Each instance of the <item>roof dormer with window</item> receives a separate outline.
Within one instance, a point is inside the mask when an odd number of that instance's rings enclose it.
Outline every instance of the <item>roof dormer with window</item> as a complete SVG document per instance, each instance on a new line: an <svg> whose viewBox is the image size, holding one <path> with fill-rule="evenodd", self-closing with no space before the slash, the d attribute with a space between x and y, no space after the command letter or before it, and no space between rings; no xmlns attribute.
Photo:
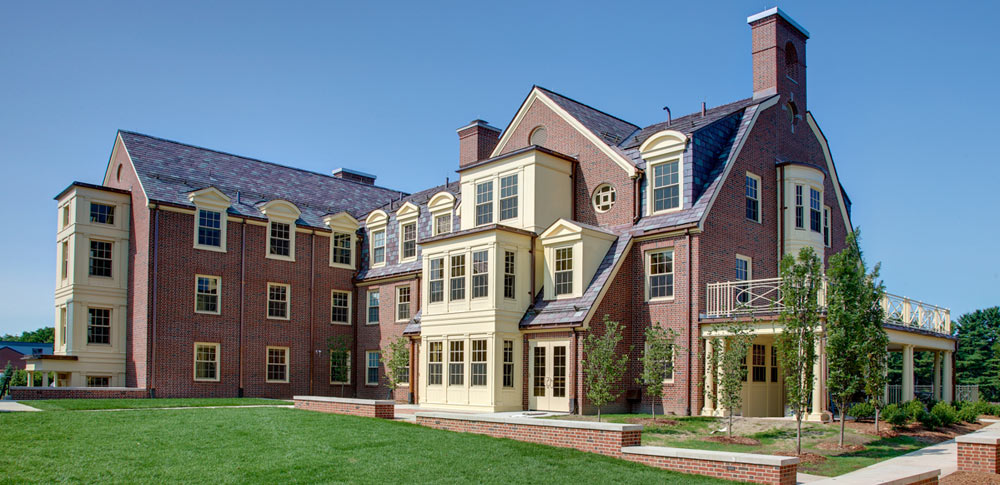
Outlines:
<svg viewBox="0 0 1000 485"><path fill-rule="evenodd" d="M398 251L398 262L401 263L416 261L417 257L417 246L418 226L420 211L419 207L409 201L405 203L396 211Z"/></svg>
<svg viewBox="0 0 1000 485"><path fill-rule="evenodd" d="M357 231L360 224L356 219L346 212L341 212L325 216L322 221L331 229L329 263L330 267L344 268L352 270L356 268L356 261Z"/></svg>
<svg viewBox="0 0 1000 485"><path fill-rule="evenodd" d="M259 209L268 219L265 257L269 258L290 261L295 261L295 240L296 222L302 213L295 205L288 201L280 199L276 199L268 202Z"/></svg>
<svg viewBox="0 0 1000 485"><path fill-rule="evenodd" d="M210 187L187 194L189 201L195 205L193 241L194 248L211 251L226 252L227 242L227 211L231 204L229 197L214 187Z"/></svg>
<svg viewBox="0 0 1000 485"><path fill-rule="evenodd" d="M388 214L382 210L375 210L370 213L365 222L367 234L368 254L369 259L368 263L371 268L386 266L387 261L387 226L389 219Z"/></svg>
<svg viewBox="0 0 1000 485"><path fill-rule="evenodd" d="M639 148L640 154L647 164L646 173L645 201L646 215L656 215L683 210L690 205L688 194L690 187L684 187L685 168L683 156L688 144L688 136L675 130L664 130L654 134L645 140Z"/></svg>
<svg viewBox="0 0 1000 485"><path fill-rule="evenodd" d="M549 300L581 297L587 285L593 278L612 243L616 240L617 236L599 228L571 221L560 219L539 236L538 240L543 248L544 268L542 285L545 299Z"/></svg>

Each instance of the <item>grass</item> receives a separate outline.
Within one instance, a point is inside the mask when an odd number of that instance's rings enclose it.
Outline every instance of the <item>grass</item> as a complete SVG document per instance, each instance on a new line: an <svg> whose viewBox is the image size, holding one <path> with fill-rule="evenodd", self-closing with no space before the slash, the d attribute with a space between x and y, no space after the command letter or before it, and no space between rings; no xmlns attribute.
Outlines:
<svg viewBox="0 0 1000 485"><path fill-rule="evenodd" d="M158 398L156 399L70 399L25 401L21 403L46 411L65 411L88 410L161 408L178 407L233 406L262 405L282 405L291 403L284 401L271 399L249 398L198 398L194 399L174 398Z"/></svg>
<svg viewBox="0 0 1000 485"><path fill-rule="evenodd" d="M415 482L511 484L543 481L555 483L660 483L713 484L729 482L698 476L682 475L600 455L484 436L436 430L407 423L279 408L219 408L184 410L142 410L108 413L45 412L0 414L0 426L6 451L0 455L1 483L151 483L292 483L382 483Z"/></svg>

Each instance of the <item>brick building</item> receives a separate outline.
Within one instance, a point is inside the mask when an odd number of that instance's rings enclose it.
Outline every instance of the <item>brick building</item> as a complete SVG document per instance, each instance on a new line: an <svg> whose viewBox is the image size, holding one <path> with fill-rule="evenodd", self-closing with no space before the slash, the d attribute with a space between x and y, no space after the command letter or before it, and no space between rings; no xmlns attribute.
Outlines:
<svg viewBox="0 0 1000 485"><path fill-rule="evenodd" d="M377 186L374 175L342 168L328 176L130 132L119 132L101 185L75 183L57 197L60 214L56 355L29 361L29 370L59 373L57 382L73 386L113 386L145 389L157 396L287 396L301 394L385 397L387 392L381 352L392 341L404 336L410 348L410 374L393 397L434 408L494 410L535 409L590 412L582 377L583 340L591 332L600 332L604 315L626 326L622 350L633 352L616 409L650 403L636 383L645 329L652 324L671 328L679 335L660 408L677 414L721 413L706 395L715 375L705 376L706 335L719 335L723 324L754 308L765 317L748 357L745 415L774 416L785 413L774 341L773 302L780 257L808 246L826 258L840 250L851 227L851 203L838 176L827 141L807 105L806 31L779 9L749 17L752 35L753 87L748 98L642 127L535 85L504 130L477 119L459 130L458 179L411 195ZM913 395L912 356L914 349L936 351L936 394L950 399L954 341L947 336L948 310L892 296L885 301L892 351L903 351L911 371L901 393ZM332 358L328 342L337 335L350 337L350 358ZM822 385L817 387L811 418L821 419L826 408ZM348 367L347 378L335 378L333 370ZM816 370L821 382L826 372L821 358Z"/></svg>

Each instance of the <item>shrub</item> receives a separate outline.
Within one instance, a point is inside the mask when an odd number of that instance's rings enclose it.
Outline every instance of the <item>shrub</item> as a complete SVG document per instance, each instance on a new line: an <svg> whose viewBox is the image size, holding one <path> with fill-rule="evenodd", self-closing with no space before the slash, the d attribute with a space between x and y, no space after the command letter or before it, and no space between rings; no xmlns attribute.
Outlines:
<svg viewBox="0 0 1000 485"><path fill-rule="evenodd" d="M924 405L921 401L917 400L912 400L900 404L903 411L910 419L914 420L918 420L921 413L926 411Z"/></svg>
<svg viewBox="0 0 1000 485"><path fill-rule="evenodd" d="M937 416L924 410L920 410L922 411L917 415L916 419L920 422L923 427L929 430L933 430L942 424L941 423Z"/></svg>
<svg viewBox="0 0 1000 485"><path fill-rule="evenodd" d="M958 419L956 410L949 404L945 402L938 402L931 410L931 414L935 416L939 422L941 426L949 426L955 423Z"/></svg>
<svg viewBox="0 0 1000 485"><path fill-rule="evenodd" d="M849 407L848 414L858 420L867 419L873 419L875 414L875 409L873 404L869 402L862 402Z"/></svg>
<svg viewBox="0 0 1000 485"><path fill-rule="evenodd" d="M904 426L909 420L908 415L896 404L890 404L883 410L882 415L885 421L895 426Z"/></svg>
<svg viewBox="0 0 1000 485"><path fill-rule="evenodd" d="M969 406L972 409L979 415L1000 415L1000 405L992 404L982 400L979 400Z"/></svg>
<svg viewBox="0 0 1000 485"><path fill-rule="evenodd" d="M972 406L965 406L963 409L957 412L956 417L960 421L968 423L973 424L978 422L978 414Z"/></svg>

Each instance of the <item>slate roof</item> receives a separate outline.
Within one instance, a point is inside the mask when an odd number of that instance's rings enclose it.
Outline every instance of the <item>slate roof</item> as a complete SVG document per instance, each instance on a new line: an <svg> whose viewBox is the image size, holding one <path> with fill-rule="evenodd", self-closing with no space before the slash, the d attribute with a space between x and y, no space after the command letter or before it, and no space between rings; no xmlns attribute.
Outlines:
<svg viewBox="0 0 1000 485"><path fill-rule="evenodd" d="M594 134L611 146L618 146L635 132L639 130L638 126L584 104L542 87L536 86L558 105L576 119Z"/></svg>
<svg viewBox="0 0 1000 485"><path fill-rule="evenodd" d="M50 343L20 342L21 341L0 341L0 348L9 348L23 355L31 355L36 353L39 348L42 355L52 355L54 344ZM1 368L6 363L0 363Z"/></svg>
<svg viewBox="0 0 1000 485"><path fill-rule="evenodd" d="M344 211L358 219L373 209L406 194L398 191L277 164L127 131L119 131L120 135L139 176L143 188L149 200L183 206L193 206L188 199L188 193L212 186L231 198L230 214L261 218L259 205L275 199L284 199L296 205L302 213L297 224L325 228L321 218L327 215Z"/></svg>

